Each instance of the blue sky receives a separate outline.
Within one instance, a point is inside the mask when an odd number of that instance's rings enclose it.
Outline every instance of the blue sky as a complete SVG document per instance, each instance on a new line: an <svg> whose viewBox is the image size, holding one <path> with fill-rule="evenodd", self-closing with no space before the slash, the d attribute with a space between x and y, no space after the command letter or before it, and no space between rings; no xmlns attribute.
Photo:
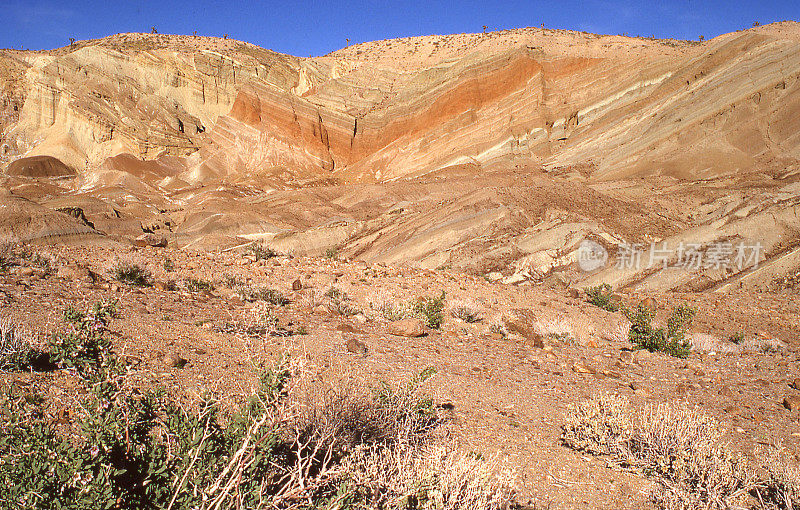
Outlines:
<svg viewBox="0 0 800 510"><path fill-rule="evenodd" d="M638 2L617 0L475 1L444 2L436 0L390 1L377 0L344 2L322 1L251 1L228 2L217 0L136 0L126 1L104 0L0 0L0 10L6 20L0 34L0 48L46 49L67 45L69 36L78 39L98 38L120 32L149 32L154 25L159 32L219 36L224 34L281 52L301 56L320 55L344 46L346 37L353 43L381 39L421 35L478 32L486 25L492 30L533 26L581 30L598 33L697 39L701 34L707 39L724 33L750 27L755 20L763 24L789 19L800 20L800 0L749 1L721 0L643 0Z"/></svg>

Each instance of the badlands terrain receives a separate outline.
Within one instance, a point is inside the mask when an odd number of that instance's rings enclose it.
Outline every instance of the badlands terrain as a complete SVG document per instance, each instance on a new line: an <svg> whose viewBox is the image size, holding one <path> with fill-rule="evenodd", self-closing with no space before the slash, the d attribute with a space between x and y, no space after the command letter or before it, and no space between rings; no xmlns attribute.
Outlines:
<svg viewBox="0 0 800 510"><path fill-rule="evenodd" d="M757 446L781 442L795 453L800 445L800 343L800 24L785 22L735 32L702 42L602 35L536 28L367 42L309 59L289 56L230 39L150 34L122 34L39 52L0 50L0 235L6 242L5 270L0 273L0 314L40 344L61 326L61 312L109 299L119 302L120 317L110 323L115 350L133 360L132 376L139 385L165 384L175 396L191 400L207 388L232 399L250 391L256 368L286 352L304 360L319 385L347 378L397 383L430 366L437 372L423 387L450 415L453 440L460 448L489 456L499 451L520 474L520 500L540 508L650 508L653 479L563 445L562 431L568 406L604 392L624 395L636 409L668 401L697 407L720 423L732 448L751 458ZM646 299L661 322L682 302L697 308L688 359L631 348L626 317L588 303L583 289L608 282L627 307ZM74 405L74 381L59 371L1 374L4 383L45 393L53 411ZM445 293L441 327L395 324L391 310L422 297L435 298ZM691 245L707 261L721 244L759 248L749 264L684 264L675 247ZM270 328L263 329L264 302L249 292L266 287L287 297L269 306ZM120 280L120 263L139 267L151 275L145 287ZM587 270L583 248L586 240L609 256ZM663 265L646 263L653 246L670 246ZM625 259L625 249L642 246L642 265Z"/></svg>

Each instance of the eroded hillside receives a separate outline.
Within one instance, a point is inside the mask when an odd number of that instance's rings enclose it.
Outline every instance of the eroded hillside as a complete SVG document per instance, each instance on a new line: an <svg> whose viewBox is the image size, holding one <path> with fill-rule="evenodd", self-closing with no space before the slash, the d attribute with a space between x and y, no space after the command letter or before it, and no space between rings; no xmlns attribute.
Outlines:
<svg viewBox="0 0 800 510"><path fill-rule="evenodd" d="M227 248L258 240L294 254L318 254L334 247L345 255L381 262L412 262L427 267L455 267L483 274L499 272L508 283L555 278L572 285L585 280L661 289L725 288L732 283L763 287L798 271L797 216L800 95L800 28L787 22L724 35L704 43L609 36L533 28L490 33L423 37L362 43L317 58L294 58L233 40L185 36L125 34L42 52L2 51L2 159L8 166L1 185L54 228L24 228L8 214L1 219L6 233L28 241L59 239L130 240L148 231L162 234L180 246ZM718 242L760 247L759 265L654 271L651 263L630 268L618 263L620 250L631 243L646 249L665 241L670 246L692 243L703 253ZM611 254L606 266L588 273L577 266L580 243L589 238ZM56 157L66 168L53 175L52 165L43 170L38 155Z"/></svg>

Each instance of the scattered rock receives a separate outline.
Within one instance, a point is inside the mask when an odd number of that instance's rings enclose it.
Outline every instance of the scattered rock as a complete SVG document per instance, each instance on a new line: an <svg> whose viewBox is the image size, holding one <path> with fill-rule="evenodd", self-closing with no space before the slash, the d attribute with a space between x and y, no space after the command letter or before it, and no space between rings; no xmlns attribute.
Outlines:
<svg viewBox="0 0 800 510"><path fill-rule="evenodd" d="M183 368L187 364L187 360L176 354L169 354L164 356L162 360L164 364L168 367L173 368Z"/></svg>
<svg viewBox="0 0 800 510"><path fill-rule="evenodd" d="M719 395L725 397L733 397L733 393L729 386L725 385L723 385L719 391Z"/></svg>
<svg viewBox="0 0 800 510"><path fill-rule="evenodd" d="M800 378L795 378L791 385L791 386L796 389L800 390Z"/></svg>
<svg viewBox="0 0 800 510"><path fill-rule="evenodd" d="M783 406L787 409L791 411L796 411L794 410L800 409L800 396L786 396L783 401Z"/></svg>
<svg viewBox="0 0 800 510"><path fill-rule="evenodd" d="M577 362L572 366L572 370L577 373L590 374L595 374L596 370L592 367L582 362Z"/></svg>
<svg viewBox="0 0 800 510"><path fill-rule="evenodd" d="M367 350L367 345L364 343L353 337L347 339L346 345L348 352L356 354L366 354Z"/></svg>
<svg viewBox="0 0 800 510"><path fill-rule="evenodd" d="M425 335L425 326L422 320L418 319L403 319L391 323L389 327L389 333L393 335L407 337L420 337Z"/></svg>
<svg viewBox="0 0 800 510"><path fill-rule="evenodd" d="M337 325L336 330L344 333L365 334L365 332L356 328L351 325L346 323L342 323L342 324Z"/></svg>
<svg viewBox="0 0 800 510"><path fill-rule="evenodd" d="M144 247L148 246L153 247L166 247L168 243L166 237L159 235L151 233L146 233L141 235L134 240L134 245L138 247Z"/></svg>
<svg viewBox="0 0 800 510"><path fill-rule="evenodd" d="M292 284L292 290L295 291L300 291L303 287L303 285L300 279L296 279Z"/></svg>
<svg viewBox="0 0 800 510"><path fill-rule="evenodd" d="M737 416L742 414L742 410L738 406L732 405L728 405L730 406L725 407L724 411L728 414L732 415Z"/></svg>

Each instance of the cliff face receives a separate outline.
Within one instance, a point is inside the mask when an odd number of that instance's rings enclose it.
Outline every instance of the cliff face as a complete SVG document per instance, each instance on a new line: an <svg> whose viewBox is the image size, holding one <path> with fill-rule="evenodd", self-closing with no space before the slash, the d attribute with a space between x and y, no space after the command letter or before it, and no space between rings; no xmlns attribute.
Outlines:
<svg viewBox="0 0 800 510"><path fill-rule="evenodd" d="M18 162L0 178L0 184L14 194L55 210L80 207L101 233L124 237L159 229L186 246L223 246L259 239L294 253L318 253L334 245L348 255L384 262L412 262L430 267L450 265L478 272L500 270L516 279L542 278L574 269L579 241L592 238L613 250L627 240L647 244L655 240L715 242L718 238L763 241L781 274L795 269L797 182L800 171L800 27L789 21L730 34L703 43L610 36L537 29L400 39L359 44L317 58L295 58L233 40L175 36L124 34L45 52L0 51L0 165ZM652 272L608 270L596 275L571 273L571 278L670 288L712 288L742 275L702 272L654 277ZM40 168L43 156L56 157L69 171L54 172L57 161Z"/></svg>
<svg viewBox="0 0 800 510"><path fill-rule="evenodd" d="M252 80L262 80L281 87L294 80L293 59L240 43L226 44L220 51L200 45L184 46L185 38L128 34L97 41L86 41L52 52L8 52L2 56L16 66L3 79L14 82L17 95L6 94L18 109L18 115L6 121L3 136L5 143L21 154L55 156L72 166L84 169L98 165L107 158L128 152L143 159L152 159L162 153L185 156L195 152L206 143L207 135L219 116L230 111L239 86Z"/></svg>
<svg viewBox="0 0 800 510"><path fill-rule="evenodd" d="M98 41L83 42L51 52L5 52L3 56L3 138L7 160L20 155L51 155L74 167L86 169L124 152L149 160L163 153L182 156L198 153L190 164L194 181L213 176L246 176L280 169L297 178L335 178L351 182L370 182L424 174L454 165L542 163L553 167L592 163L602 176L662 173L691 178L752 169L799 155L797 129L800 46L795 25L785 24L728 35L703 44L637 39L529 29L496 34L453 36L367 43L314 59L298 59L234 41L175 36L121 35Z"/></svg>

